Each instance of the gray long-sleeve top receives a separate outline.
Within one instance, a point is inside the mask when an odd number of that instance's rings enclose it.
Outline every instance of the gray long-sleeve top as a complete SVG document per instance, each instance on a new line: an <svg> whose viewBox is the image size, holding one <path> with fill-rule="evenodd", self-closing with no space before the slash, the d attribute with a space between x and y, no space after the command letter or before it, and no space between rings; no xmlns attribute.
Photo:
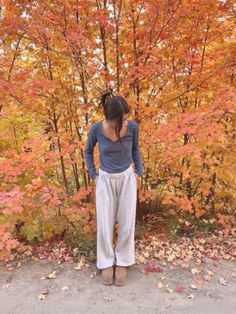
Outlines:
<svg viewBox="0 0 236 314"><path fill-rule="evenodd" d="M139 147L139 124L134 120L128 120L128 126L127 131L125 135L121 137L124 147L124 152L122 152L120 143L118 139L114 141L106 136L103 132L102 125L102 119L92 124L90 128L84 150L86 164L88 171L89 176L94 180L99 173L96 169L94 162L94 147L98 141L99 149L99 167L103 170L109 173L116 173L124 171L128 168L133 160L134 164L134 172L139 176L143 173L144 169L141 158Z"/></svg>

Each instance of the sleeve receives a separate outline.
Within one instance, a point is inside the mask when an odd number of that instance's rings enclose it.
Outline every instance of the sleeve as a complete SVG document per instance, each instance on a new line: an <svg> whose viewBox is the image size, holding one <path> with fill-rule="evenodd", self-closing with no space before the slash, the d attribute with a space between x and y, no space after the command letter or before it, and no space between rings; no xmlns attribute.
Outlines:
<svg viewBox="0 0 236 314"><path fill-rule="evenodd" d="M94 123L90 128L85 146L84 150L85 160L88 171L89 177L90 177L94 180L98 174L98 173L96 170L96 168L94 162L94 148L97 142L96 130L96 126Z"/></svg>
<svg viewBox="0 0 236 314"><path fill-rule="evenodd" d="M141 158L141 154L139 148L139 125L135 120L134 129L133 145L132 148L132 157L135 167L134 172L138 175L140 176L144 171L144 169Z"/></svg>

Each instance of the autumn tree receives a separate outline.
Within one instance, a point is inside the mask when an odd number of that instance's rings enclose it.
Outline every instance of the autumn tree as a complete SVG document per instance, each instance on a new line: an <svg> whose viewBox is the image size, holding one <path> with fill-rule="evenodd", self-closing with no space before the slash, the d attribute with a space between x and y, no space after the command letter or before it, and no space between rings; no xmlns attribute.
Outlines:
<svg viewBox="0 0 236 314"><path fill-rule="evenodd" d="M223 222L229 214L235 213L235 54L235 1L196 0L192 1L91 0L19 1L3 0L0 10L1 69L0 74L0 131L1 135L0 152L0 201L0 242L3 259L19 243L16 239L22 237L28 239L47 239L56 234L64 234L72 226L79 224L84 236L94 236L94 209L93 188L88 177L83 154L83 149L87 133L91 124L102 116L97 99L104 90L110 88L116 93L125 96L131 109L130 119L134 119L140 123L140 147L146 171L139 192L140 210L142 214L142 201L149 202L150 206L156 201L163 206L171 207L175 214L189 214L195 217L213 217ZM98 167L98 147L95 148L95 160ZM52 225L52 218L56 223Z"/></svg>

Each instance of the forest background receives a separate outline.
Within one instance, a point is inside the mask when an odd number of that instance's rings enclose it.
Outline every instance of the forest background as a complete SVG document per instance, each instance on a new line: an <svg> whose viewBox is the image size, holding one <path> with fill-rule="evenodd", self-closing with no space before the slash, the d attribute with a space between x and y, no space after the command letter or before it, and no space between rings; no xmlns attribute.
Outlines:
<svg viewBox="0 0 236 314"><path fill-rule="evenodd" d="M76 249L76 254L85 254L94 260L96 239L96 215L94 197L94 185L88 177L83 151L90 125L104 115L98 105L98 98L105 90L112 89L114 93L125 97L131 110L130 119L135 119L140 125L139 143L145 172L141 178L138 191L136 238L142 239L155 234L196 237L223 228L229 232L235 224L236 184L235 167L236 163L235 132L236 113L235 109L236 63L235 27L236 11L235 1L203 0L192 0L102 1L58 0L52 1L2 0L0 8L0 216L0 260L14 259L18 254L30 252L35 245L63 241ZM98 146L94 156L98 167Z"/></svg>

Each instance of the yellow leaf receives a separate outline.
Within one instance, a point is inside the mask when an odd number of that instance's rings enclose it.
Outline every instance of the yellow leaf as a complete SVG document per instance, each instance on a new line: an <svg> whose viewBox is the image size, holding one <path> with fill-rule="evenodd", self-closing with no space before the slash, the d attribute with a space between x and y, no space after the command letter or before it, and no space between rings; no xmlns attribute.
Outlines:
<svg viewBox="0 0 236 314"><path fill-rule="evenodd" d="M196 268L192 268L191 271L193 274L198 273L200 273L202 271Z"/></svg>
<svg viewBox="0 0 236 314"><path fill-rule="evenodd" d="M193 284L190 285L191 289L197 289L197 286Z"/></svg>

